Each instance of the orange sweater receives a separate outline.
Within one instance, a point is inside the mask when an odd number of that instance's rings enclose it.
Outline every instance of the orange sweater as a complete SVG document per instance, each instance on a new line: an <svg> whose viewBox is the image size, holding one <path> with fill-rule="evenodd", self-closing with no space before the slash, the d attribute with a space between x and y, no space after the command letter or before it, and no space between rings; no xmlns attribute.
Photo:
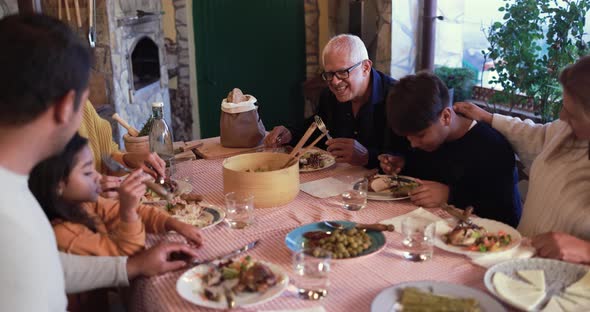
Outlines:
<svg viewBox="0 0 590 312"><path fill-rule="evenodd" d="M107 256L118 256L131 255L143 249L145 245L145 232L156 233L166 233L165 224L170 216L164 211L155 206L145 205L140 205L138 209L140 220L130 223L122 222L119 217L120 202L115 200L99 197L98 201L82 204L90 216L95 218L97 233L93 232L82 224L66 221L57 220L52 223L59 250L68 253L80 255Z"/></svg>

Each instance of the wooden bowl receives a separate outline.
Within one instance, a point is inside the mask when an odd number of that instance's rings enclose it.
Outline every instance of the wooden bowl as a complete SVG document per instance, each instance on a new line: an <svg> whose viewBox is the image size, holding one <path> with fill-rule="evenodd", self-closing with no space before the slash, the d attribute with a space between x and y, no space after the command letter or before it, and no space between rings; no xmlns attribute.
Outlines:
<svg viewBox="0 0 590 312"><path fill-rule="evenodd" d="M255 208L269 208L281 206L293 201L299 192L299 165L297 162L292 166L282 169L277 169L284 165L289 158L288 154L280 153L260 152L239 155L225 159L223 163L223 175L224 193L235 192L249 193L254 195L254 204ZM263 168L266 171L256 171Z"/></svg>
<svg viewBox="0 0 590 312"><path fill-rule="evenodd" d="M128 152L137 152L139 153L150 152L149 137L149 136L134 137L129 135L130 134L124 134L123 138L124 140L125 150Z"/></svg>

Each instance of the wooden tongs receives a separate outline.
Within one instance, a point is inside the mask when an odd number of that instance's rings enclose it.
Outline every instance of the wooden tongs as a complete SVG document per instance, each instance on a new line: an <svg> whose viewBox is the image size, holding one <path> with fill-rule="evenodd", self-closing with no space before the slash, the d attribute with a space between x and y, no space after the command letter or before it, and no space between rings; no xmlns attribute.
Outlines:
<svg viewBox="0 0 590 312"><path fill-rule="evenodd" d="M313 122L302 137L289 155L289 158L281 168L281 169L289 167L299 162L299 158L312 148L325 136L327 132L324 132L310 144L302 150L304 144L306 143L309 138L318 127L317 123Z"/></svg>

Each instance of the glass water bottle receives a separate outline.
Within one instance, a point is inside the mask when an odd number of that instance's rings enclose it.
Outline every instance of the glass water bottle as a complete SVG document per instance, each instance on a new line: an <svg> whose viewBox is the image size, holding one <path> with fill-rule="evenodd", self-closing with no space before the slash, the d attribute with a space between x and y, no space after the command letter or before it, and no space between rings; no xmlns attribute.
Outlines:
<svg viewBox="0 0 590 312"><path fill-rule="evenodd" d="M174 158L173 141L173 135L171 130L163 118L163 102L155 102L152 104L153 122L149 137L150 150L157 153L166 163L170 167Z"/></svg>

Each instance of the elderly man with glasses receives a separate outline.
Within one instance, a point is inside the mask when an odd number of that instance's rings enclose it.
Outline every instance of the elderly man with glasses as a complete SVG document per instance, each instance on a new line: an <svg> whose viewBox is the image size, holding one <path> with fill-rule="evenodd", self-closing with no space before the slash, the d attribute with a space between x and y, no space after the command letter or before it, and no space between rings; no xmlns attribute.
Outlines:
<svg viewBox="0 0 590 312"><path fill-rule="evenodd" d="M328 87L323 91L320 97L317 114L322 118L332 138L319 143L318 146L325 148L340 162L372 168L379 166L378 155L386 151L399 151L407 147L407 141L400 137L393 135L386 125L385 100L389 90L396 81L387 75L372 68L372 61L368 59L367 49L359 37L347 34L342 34L331 39L324 48L322 56L325 71L321 75ZM265 145L275 147L283 144L296 143L314 119L310 117L301 128L293 127L277 126L265 137Z"/></svg>

